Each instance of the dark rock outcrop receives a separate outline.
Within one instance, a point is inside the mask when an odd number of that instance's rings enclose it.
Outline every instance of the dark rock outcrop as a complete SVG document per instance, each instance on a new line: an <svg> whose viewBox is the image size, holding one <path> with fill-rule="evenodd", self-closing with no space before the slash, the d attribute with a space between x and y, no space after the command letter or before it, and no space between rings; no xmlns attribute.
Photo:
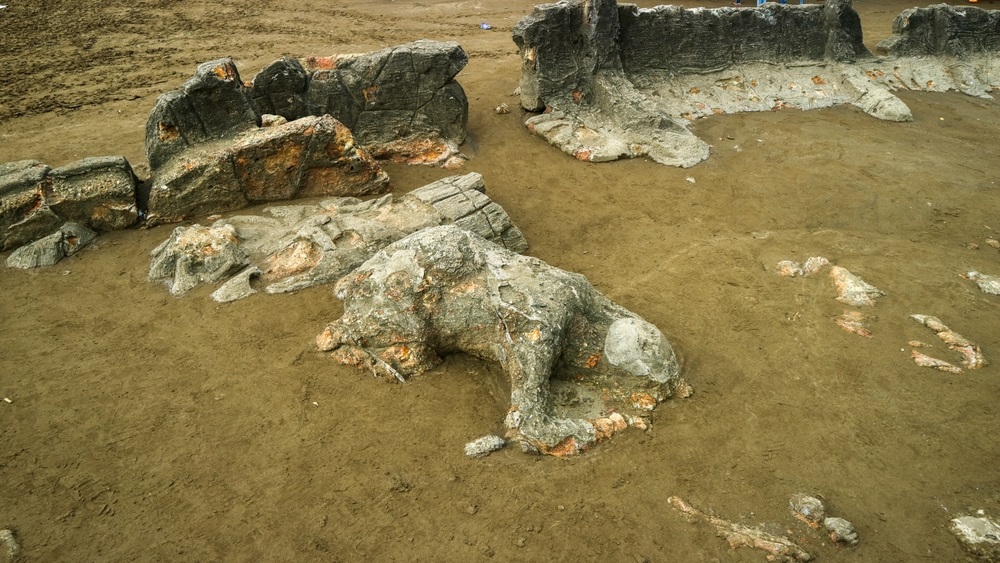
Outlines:
<svg viewBox="0 0 1000 563"><path fill-rule="evenodd" d="M943 56L963 58L978 55L995 55L1000 53L1000 11L990 10L969 6L954 6L940 4L926 7L906 9L895 18L892 27L892 35L878 44L875 50L880 54L891 56L921 57L928 56Z"/></svg>

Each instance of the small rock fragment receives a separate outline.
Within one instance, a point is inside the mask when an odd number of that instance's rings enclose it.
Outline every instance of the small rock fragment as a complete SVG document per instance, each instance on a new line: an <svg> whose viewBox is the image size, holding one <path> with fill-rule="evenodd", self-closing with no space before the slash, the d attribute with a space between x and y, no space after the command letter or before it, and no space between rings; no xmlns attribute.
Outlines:
<svg viewBox="0 0 1000 563"><path fill-rule="evenodd" d="M858 544L858 536L850 522L842 518L837 517L827 518L822 522L830 534L831 539L835 542L843 543L852 546Z"/></svg>
<svg viewBox="0 0 1000 563"><path fill-rule="evenodd" d="M0 530L0 542L6 544L9 561L15 561L20 553L20 547L14 536L13 530L8 529Z"/></svg>
<svg viewBox="0 0 1000 563"><path fill-rule="evenodd" d="M470 442L465 445L464 450L467 457L478 458L484 457L495 451L502 449L506 444L506 440L496 435L487 435Z"/></svg>
<svg viewBox="0 0 1000 563"><path fill-rule="evenodd" d="M980 273L976 271L968 271L963 277L977 284L978 286L984 293L996 295L1000 295L1000 277Z"/></svg>
<svg viewBox="0 0 1000 563"><path fill-rule="evenodd" d="M950 363L927 355L912 349L911 356L917 366L926 367L931 367L945 372L959 374L964 373L961 368Z"/></svg>
<svg viewBox="0 0 1000 563"><path fill-rule="evenodd" d="M835 323L847 332L859 335L868 338L873 338L873 335L869 328L868 318L859 311L846 311L841 315L833 320Z"/></svg>
<svg viewBox="0 0 1000 563"><path fill-rule="evenodd" d="M27 269L54 265L64 257L72 255L96 239L97 233L77 223L66 223L56 232L17 249L7 258L6 265L12 268Z"/></svg>
<svg viewBox="0 0 1000 563"><path fill-rule="evenodd" d="M988 517L964 516L950 520L950 528L965 550L987 561L1000 561L1000 524Z"/></svg>
<svg viewBox="0 0 1000 563"><path fill-rule="evenodd" d="M830 271L830 275L834 280L839 294L837 300L856 307L869 306L874 306L874 299L884 296L884 292L866 282L846 269L838 266L833 266Z"/></svg>
<svg viewBox="0 0 1000 563"><path fill-rule="evenodd" d="M262 274L261 270L256 265L250 265L226 282L211 294L211 298L217 302L225 303L241 299L258 292L249 285L251 279Z"/></svg>
<svg viewBox="0 0 1000 563"><path fill-rule="evenodd" d="M797 493L790 498L789 504L796 518L802 521L812 528L819 528L825 517L826 511L823 502L819 499L808 495L804 493Z"/></svg>
<svg viewBox="0 0 1000 563"><path fill-rule="evenodd" d="M786 260L778 262L777 267L777 273L782 276L789 277L795 277L808 276L817 273L829 264L829 260L823 257L810 257L805 262L801 263Z"/></svg>
<svg viewBox="0 0 1000 563"><path fill-rule="evenodd" d="M950 349L960 353L964 358L961 364L971 370L986 366L987 362L979 346L949 328L936 317L925 315L914 314L910 317L935 331L940 339L947 344Z"/></svg>

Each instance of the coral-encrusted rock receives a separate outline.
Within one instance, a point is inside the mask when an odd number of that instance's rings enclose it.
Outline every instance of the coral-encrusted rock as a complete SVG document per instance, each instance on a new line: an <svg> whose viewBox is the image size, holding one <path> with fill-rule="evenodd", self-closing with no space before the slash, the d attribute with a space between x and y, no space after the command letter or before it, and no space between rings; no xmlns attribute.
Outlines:
<svg viewBox="0 0 1000 563"><path fill-rule="evenodd" d="M370 156L356 144L349 130L330 116L305 118L272 127L250 129L231 139L203 143L175 156L167 165L156 171L148 203L148 218L151 223L180 221L189 215L215 213L239 209L254 203L323 195L358 196L380 193L388 189L388 176Z"/></svg>
<svg viewBox="0 0 1000 563"><path fill-rule="evenodd" d="M472 173L440 180L413 191L396 200L390 195L364 202L354 198L337 198L325 200L316 205L281 206L265 209L265 216L238 216L216 221L208 231L224 230L233 236L222 236L220 240L232 242L252 265L213 293L213 299L222 302L243 298L255 292L251 284L252 278L262 277L268 293L290 292L337 280L382 248L408 234L420 229L451 222L515 251L525 251L527 243L504 210L483 193L485 188L480 174ZM228 264L222 273L211 264L200 261L203 254L203 245L179 245L168 242L154 250L150 278L170 282L176 287L186 289L204 281L219 281L234 271ZM189 228L177 228L170 240L175 240ZM206 267L212 270L202 273L196 269ZM189 280L178 284L177 279Z"/></svg>
<svg viewBox="0 0 1000 563"><path fill-rule="evenodd" d="M153 258L148 277L155 281L165 281L171 294L178 296L183 294L203 282L216 282L228 276L248 264L248 257L238 243L235 229L228 225L208 227L194 225L190 227L180 227L175 230L170 238L159 245L151 254Z"/></svg>
<svg viewBox="0 0 1000 563"><path fill-rule="evenodd" d="M344 300L345 313L316 339L321 350L331 350L336 359L400 380L434 367L440 360L438 355L461 351L502 365L511 382L510 408L505 423L511 436L528 449L555 455L571 455L633 424L645 426L642 415L678 389L680 368L669 342L654 326L604 297L581 275L560 270L538 260L513 253L463 229L450 225L425 229L388 246L344 278L336 286L337 296Z"/></svg>
<svg viewBox="0 0 1000 563"><path fill-rule="evenodd" d="M86 158L66 166L54 169L49 174L50 181L46 190L46 200L50 208L61 217L82 223L99 232L125 229L135 224L138 219L136 200L137 179L128 161L120 156Z"/></svg>

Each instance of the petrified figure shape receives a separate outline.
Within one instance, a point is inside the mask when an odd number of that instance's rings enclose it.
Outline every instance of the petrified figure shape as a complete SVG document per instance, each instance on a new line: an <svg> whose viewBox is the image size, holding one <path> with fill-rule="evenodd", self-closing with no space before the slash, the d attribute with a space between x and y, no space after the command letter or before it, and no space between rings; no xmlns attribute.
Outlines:
<svg viewBox="0 0 1000 563"><path fill-rule="evenodd" d="M305 118L272 127L246 129L231 137L213 141L206 141L178 153L156 170L147 205L149 223L180 221L191 214L206 214L236 210L254 203L323 195L358 196L380 193L389 188L388 176L372 158L356 144L349 130L331 116Z"/></svg>
<svg viewBox="0 0 1000 563"><path fill-rule="evenodd" d="M6 266L14 268L27 269L53 265L65 257L74 254L94 240L98 234L83 226L75 223L66 223L56 232L17 249L6 259Z"/></svg>
<svg viewBox="0 0 1000 563"><path fill-rule="evenodd" d="M986 359L978 345L955 332L948 327L936 317L927 315L913 314L911 318L933 330L937 335L950 349L959 353L963 356L962 365L971 370L978 369L987 365ZM913 350L913 356L918 365L926 365L947 371L953 371L947 368L948 364L939 360L935 360ZM929 358L934 363L928 362L925 358ZM960 369L955 373L961 373ZM923 357L918 359L918 355Z"/></svg>
<svg viewBox="0 0 1000 563"><path fill-rule="evenodd" d="M1000 33L995 16L977 8L955 9L943 5L902 14L911 36L891 42L892 59L877 59L864 47L860 19L848 0L837 0L803 6L769 3L754 10L731 8L706 9L663 6L646 9L609 0L568 0L539 6L515 26L514 37L522 58L521 105L531 111L547 111L526 121L528 129L581 160L601 161L645 155L660 163L688 167L708 157L707 146L686 131L687 120L715 114L792 108L811 109L849 103L882 120L912 121L911 111L891 90L902 89L941 91L952 89L983 97L1000 83L997 55ZM924 52L903 46L923 42ZM934 27L937 20L948 23L941 29Z"/></svg>
<svg viewBox="0 0 1000 563"><path fill-rule="evenodd" d="M766 551L770 560L790 562L795 561L811 561L814 557L786 537L771 534L758 528L754 528L730 522L718 517L708 515L696 509L679 497L673 496L667 500L674 508L688 515L694 519L707 522L715 528L719 536L725 539L732 549L739 547L749 547Z"/></svg>
<svg viewBox="0 0 1000 563"><path fill-rule="evenodd" d="M555 455L570 455L623 429L658 402L673 395L680 384L678 361L668 341L654 326L604 297L582 276L554 268L538 260L513 253L466 230L450 225L425 229L389 245L337 283L336 293L345 303L345 315L330 324L316 340L320 349L332 351L338 361L370 369L376 374L401 380L436 366L440 355L459 351L500 364L510 378L511 404L505 422L510 438L520 441L525 448Z"/></svg>
<svg viewBox="0 0 1000 563"><path fill-rule="evenodd" d="M417 189L396 200L390 195L368 201L351 198L331 198L314 205L285 206L266 208L264 216L237 216L216 221L210 228L198 226L176 229L170 240L189 241L184 244L165 242L154 250L150 278L170 282L177 295L200 283L220 281L244 265L253 264L212 295L220 303L242 298L256 291L249 285L252 278L261 277L267 285L265 291L273 293L294 291L337 280L387 245L417 230L446 223L453 223L517 252L526 250L527 243L504 210L487 196L481 174L472 173L440 180ZM204 261L204 256L216 256L201 244L190 244L194 237L182 234L196 227L203 235L202 241L216 249L232 244L239 257L217 262Z"/></svg>
<svg viewBox="0 0 1000 563"><path fill-rule="evenodd" d="M844 268L837 266L832 266L829 274L834 280L838 293L837 301L857 307L874 306L874 299L884 296L885 293Z"/></svg>
<svg viewBox="0 0 1000 563"><path fill-rule="evenodd" d="M0 251L15 247L48 235L65 222L77 223L100 232L125 228L134 224L138 218L136 202L136 178L128 162L121 156L87 158L54 170L38 161L28 160L0 164Z"/></svg>

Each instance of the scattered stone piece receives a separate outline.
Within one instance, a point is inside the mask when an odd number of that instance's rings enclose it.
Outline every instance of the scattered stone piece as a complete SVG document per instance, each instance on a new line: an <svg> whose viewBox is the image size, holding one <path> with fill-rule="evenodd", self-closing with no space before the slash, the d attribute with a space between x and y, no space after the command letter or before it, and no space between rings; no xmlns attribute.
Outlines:
<svg viewBox="0 0 1000 563"><path fill-rule="evenodd" d="M991 238L987 238L985 241L988 245L996 249L1000 250L1000 240L995 239Z"/></svg>
<svg viewBox="0 0 1000 563"><path fill-rule="evenodd" d="M8 529L0 530L0 539L6 546L8 561L15 562L20 554L20 547L16 539L12 530Z"/></svg>
<svg viewBox="0 0 1000 563"><path fill-rule="evenodd" d="M790 498L789 503L795 517L814 529L818 529L826 516L826 510L823 502L819 499L803 493L797 493Z"/></svg>
<svg viewBox="0 0 1000 563"><path fill-rule="evenodd" d="M873 338L868 319L864 314L859 311L844 311L840 316L834 319L834 322L844 330L850 333L856 334L868 338Z"/></svg>
<svg viewBox="0 0 1000 563"><path fill-rule="evenodd" d="M963 277L977 284L981 291L988 294L996 295L1000 295L1000 277L981 273L974 271L968 271Z"/></svg>
<svg viewBox="0 0 1000 563"><path fill-rule="evenodd" d="M189 227L178 227L169 238L151 252L152 260L149 272L149 279L153 281L162 281L166 283L172 295L180 296L203 282L217 282L248 264L248 256L239 245L235 229L230 225L223 224L211 227L206 227L196 224Z"/></svg>
<svg viewBox="0 0 1000 563"><path fill-rule="evenodd" d="M945 361L937 359L917 351L918 350L911 350L911 356L917 366L924 367L931 367L944 372L959 374L963 373L963 370L959 367Z"/></svg>
<svg viewBox="0 0 1000 563"><path fill-rule="evenodd" d="M830 538L835 542L842 543L852 546L858 544L858 535L854 529L853 524L843 518L835 517L824 519L823 523L825 527L830 534Z"/></svg>
<svg viewBox="0 0 1000 563"><path fill-rule="evenodd" d="M641 416L647 411L632 404L634 395L645 394L655 403L673 396L681 381L679 364L667 339L652 325L604 297L582 276L554 268L536 259L518 255L454 225L423 229L386 247L337 283L335 293L344 303L344 316L328 325L317 341L320 348L342 363L365 368L381 376L402 381L438 365L441 354L459 351L501 364L511 381L511 405L505 420L509 438L517 440L527 449L558 456L573 455L627 426L627 415Z"/></svg>
<svg viewBox="0 0 1000 563"><path fill-rule="evenodd" d="M225 303L245 298L257 292L251 285L251 279L260 276L263 272L256 266L252 265L245 268L221 286L211 294L211 298L217 302Z"/></svg>
<svg viewBox="0 0 1000 563"><path fill-rule="evenodd" d="M971 370L978 369L987 365L987 361L979 346L949 328L936 317L926 315L912 314L911 318L933 330L942 341L951 349L963 355L962 365Z"/></svg>
<svg viewBox="0 0 1000 563"><path fill-rule="evenodd" d="M506 446L507 441L497 435L487 435L470 442L465 445L464 449L465 453L468 457L477 458L484 457L495 451L499 450Z"/></svg>
<svg viewBox="0 0 1000 563"><path fill-rule="evenodd" d="M769 552L768 559L786 562L800 561L804 562L813 560L813 556L786 537L773 535L758 528L754 528L727 521L717 517L708 515L696 509L678 497L672 496L667 500L674 508L698 520L707 522L715 527L718 535L725 539L733 550L739 547L749 547Z"/></svg>
<svg viewBox="0 0 1000 563"><path fill-rule="evenodd" d="M63 258L74 254L94 240L98 234L85 227L76 223L66 223L59 230L52 234L15 250L6 260L6 265L12 268L27 269L54 265Z"/></svg>
<svg viewBox="0 0 1000 563"><path fill-rule="evenodd" d="M809 276L817 273L830 264L829 260L823 257L810 257L805 262L801 263L786 260L778 262L777 267L777 273L782 276L789 277L796 277Z"/></svg>
<svg viewBox="0 0 1000 563"><path fill-rule="evenodd" d="M950 526L951 530L965 550L985 561L992 562L1000 561L1000 523L993 519L985 516L964 516L950 520Z"/></svg>
<svg viewBox="0 0 1000 563"><path fill-rule="evenodd" d="M830 275L834 280L839 294L837 300L856 307L874 306L874 299L884 296L884 292L866 282L846 269L838 266L833 266L830 271Z"/></svg>

